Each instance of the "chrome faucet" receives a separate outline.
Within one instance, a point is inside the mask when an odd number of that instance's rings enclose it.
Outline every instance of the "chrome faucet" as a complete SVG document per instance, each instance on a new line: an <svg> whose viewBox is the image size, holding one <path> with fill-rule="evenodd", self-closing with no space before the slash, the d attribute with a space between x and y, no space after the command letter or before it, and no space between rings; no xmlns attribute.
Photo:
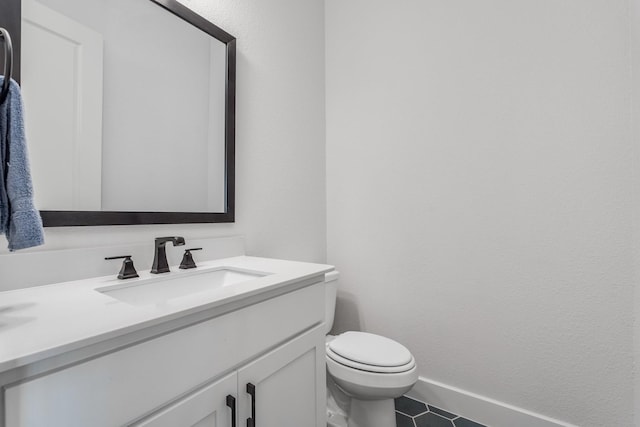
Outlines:
<svg viewBox="0 0 640 427"><path fill-rule="evenodd" d="M165 246L167 242L172 242L174 246L180 246L185 245L185 239L182 237L160 237L155 239L155 244L154 259L151 271L154 274L165 273L170 271L167 260L166 254L166 250Z"/></svg>

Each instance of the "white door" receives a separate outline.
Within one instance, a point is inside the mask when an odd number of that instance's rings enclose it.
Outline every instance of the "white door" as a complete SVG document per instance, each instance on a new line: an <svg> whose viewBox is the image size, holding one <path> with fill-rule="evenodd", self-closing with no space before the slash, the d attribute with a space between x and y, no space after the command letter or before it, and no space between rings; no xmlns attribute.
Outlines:
<svg viewBox="0 0 640 427"><path fill-rule="evenodd" d="M324 332L321 326L312 330L274 350L242 368L238 372L238 386L240 419L238 425L252 427L322 427L326 426L326 408L324 342Z"/></svg>
<svg viewBox="0 0 640 427"><path fill-rule="evenodd" d="M35 0L22 0L22 89L25 107L25 127L28 140L36 206L45 210L101 210L103 65L103 40L101 34L47 7Z"/></svg>
<svg viewBox="0 0 640 427"><path fill-rule="evenodd" d="M140 422L132 424L131 427L235 427L241 425L233 421L236 416L236 406L237 378L235 372L189 395L148 418Z"/></svg>

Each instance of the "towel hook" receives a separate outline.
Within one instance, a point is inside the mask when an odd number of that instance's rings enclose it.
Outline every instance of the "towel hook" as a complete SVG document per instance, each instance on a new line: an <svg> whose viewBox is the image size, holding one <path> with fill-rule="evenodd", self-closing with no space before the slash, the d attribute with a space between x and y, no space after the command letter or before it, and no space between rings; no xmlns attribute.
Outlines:
<svg viewBox="0 0 640 427"><path fill-rule="evenodd" d="M4 102L9 92L12 70L13 55L13 51L11 39L9 32L5 28L0 27L0 41L4 41L4 73L3 71L4 79L3 84L0 93L0 105Z"/></svg>

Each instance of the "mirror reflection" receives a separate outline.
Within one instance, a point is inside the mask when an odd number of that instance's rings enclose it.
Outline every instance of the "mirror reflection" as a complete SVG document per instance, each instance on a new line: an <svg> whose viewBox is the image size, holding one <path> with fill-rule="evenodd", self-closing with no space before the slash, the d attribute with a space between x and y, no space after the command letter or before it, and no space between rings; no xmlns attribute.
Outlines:
<svg viewBox="0 0 640 427"><path fill-rule="evenodd" d="M26 121L37 206L42 210L105 211L225 212L225 113L226 45L148 0L22 0L22 83L26 114Z"/></svg>

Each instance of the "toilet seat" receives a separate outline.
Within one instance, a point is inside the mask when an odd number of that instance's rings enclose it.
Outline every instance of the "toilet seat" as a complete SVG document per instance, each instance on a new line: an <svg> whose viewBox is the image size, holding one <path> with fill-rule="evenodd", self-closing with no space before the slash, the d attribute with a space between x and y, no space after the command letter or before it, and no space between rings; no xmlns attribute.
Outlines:
<svg viewBox="0 0 640 427"><path fill-rule="evenodd" d="M370 370L363 370L351 367L338 362L328 356L326 358L328 374L339 387L351 397L356 397L363 400L371 400L391 398L392 399L400 396L408 391L416 382L418 378L418 373L417 366L414 362L411 368L405 371L393 373L373 372Z"/></svg>
<svg viewBox="0 0 640 427"><path fill-rule="evenodd" d="M346 367L368 372L386 374L400 373L408 371L415 367L415 360L407 348L388 338L368 333L351 331L343 334L328 342L326 350L327 357L333 361Z"/></svg>
<svg viewBox="0 0 640 427"><path fill-rule="evenodd" d="M327 358L329 358L333 361L348 368L375 373L387 374L400 373L411 370L416 364L413 356L408 364L394 367L389 367L370 365L359 363L341 356L332 351L328 346L326 352Z"/></svg>

